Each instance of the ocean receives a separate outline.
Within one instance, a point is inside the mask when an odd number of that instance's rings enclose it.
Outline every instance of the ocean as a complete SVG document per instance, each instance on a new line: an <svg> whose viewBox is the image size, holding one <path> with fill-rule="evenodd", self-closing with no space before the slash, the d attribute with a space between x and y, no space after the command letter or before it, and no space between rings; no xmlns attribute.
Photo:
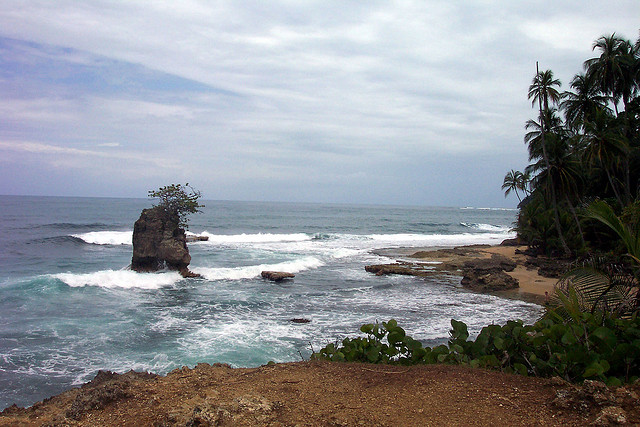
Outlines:
<svg viewBox="0 0 640 427"><path fill-rule="evenodd" d="M458 277L419 278L404 276L375 276L364 271L365 265L393 261L375 253L378 249L406 247L445 247L482 243L497 244L511 236L516 210L475 207L412 207L217 201L204 201L203 213L191 216L189 232L210 237L208 241L190 243L191 270L204 276L200 279L182 279L175 271L143 274L130 271L132 227L143 208L150 207L153 201L142 199L0 196L0 410L14 403L22 407L88 381L101 369L123 372L133 369L163 374L183 366L192 367L199 362L227 363L235 367L255 367L271 361L286 362L307 359L312 351L344 337L356 335L361 324L395 318L411 336L431 346L446 342L452 317L468 324L471 332L477 334L482 326L514 319L533 322L543 313L540 305L462 290ZM296 279L273 284L260 278L262 270L291 271ZM291 322L295 317L311 320L304 324Z"/></svg>

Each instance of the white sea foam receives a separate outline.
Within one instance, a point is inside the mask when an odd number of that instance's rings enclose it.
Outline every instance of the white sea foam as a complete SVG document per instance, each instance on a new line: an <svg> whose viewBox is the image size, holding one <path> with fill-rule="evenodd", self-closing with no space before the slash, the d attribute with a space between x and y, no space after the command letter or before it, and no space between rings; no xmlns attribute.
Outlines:
<svg viewBox="0 0 640 427"><path fill-rule="evenodd" d="M280 271L284 271L292 273L296 273L321 266L325 264L316 257L309 256L295 260L272 264L264 264L231 268L218 268L196 267L192 268L193 271L202 275L208 280L233 280L248 279L260 276L261 272L267 270Z"/></svg>
<svg viewBox="0 0 640 427"><path fill-rule="evenodd" d="M459 209L464 210L473 210L492 211L518 211L518 209L516 208L501 208L481 207L472 207L468 206L466 207L462 207Z"/></svg>
<svg viewBox="0 0 640 427"><path fill-rule="evenodd" d="M489 224L477 223L467 223L461 222L460 225L473 229L481 231L500 232L508 232L512 228L505 226L498 226Z"/></svg>
<svg viewBox="0 0 640 427"><path fill-rule="evenodd" d="M307 241L312 239L312 237L304 233L277 234L265 233L248 234L224 235L216 235L205 231L196 235L201 236L205 236L209 239L204 243L217 244L252 243L263 243L286 242L294 242Z"/></svg>
<svg viewBox="0 0 640 427"><path fill-rule="evenodd" d="M476 244L493 244L498 243L506 239L515 237L515 233L465 233L448 235L440 234L399 234L385 235L379 234L369 235L370 238L380 243L384 242L386 245L395 246L424 246L428 247L435 246L454 246Z"/></svg>
<svg viewBox="0 0 640 427"><path fill-rule="evenodd" d="M96 286L106 288L128 288L157 289L164 286L168 286L172 285L181 279L180 273L174 272L150 273L139 273L129 270L104 270L98 272L82 274L64 273L55 274L51 276L73 287Z"/></svg>
<svg viewBox="0 0 640 427"><path fill-rule="evenodd" d="M354 249L346 248L337 248L333 249L330 249L330 255L334 258L338 259L340 258L344 258L357 255L363 253L363 250Z"/></svg>
<svg viewBox="0 0 640 427"><path fill-rule="evenodd" d="M82 240L89 244L104 245L131 245L133 232L131 231L96 231L94 232L90 232L79 234L74 234L71 236Z"/></svg>

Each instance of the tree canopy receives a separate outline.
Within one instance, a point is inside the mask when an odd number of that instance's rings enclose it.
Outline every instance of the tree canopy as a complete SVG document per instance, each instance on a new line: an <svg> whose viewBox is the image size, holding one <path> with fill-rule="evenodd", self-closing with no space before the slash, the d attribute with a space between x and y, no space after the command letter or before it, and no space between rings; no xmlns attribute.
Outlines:
<svg viewBox="0 0 640 427"><path fill-rule="evenodd" d="M522 172L511 169L505 176L502 188L508 194L515 191L520 202L520 208L517 230L522 241L542 253L553 255L573 256L600 251L623 251L609 229L586 215L586 208L596 200L603 200L610 204L616 215L623 215L640 197L640 38L635 43L624 39L614 33L597 38L593 45L594 57L584 61L584 72L578 72L570 82L569 90L562 91L560 82L550 70L536 70L527 94L537 115L526 122L524 140L528 148L530 164ZM531 179L521 180L525 174ZM521 193L526 196L520 201Z"/></svg>
<svg viewBox="0 0 640 427"><path fill-rule="evenodd" d="M205 207L197 202L201 197L201 192L196 190L187 183L185 185L179 184L172 184L162 187L157 190L150 190L148 194L150 198L159 199L159 203L155 205L163 209L168 216L176 219L179 225L184 228L188 228L188 215L201 212L199 208Z"/></svg>

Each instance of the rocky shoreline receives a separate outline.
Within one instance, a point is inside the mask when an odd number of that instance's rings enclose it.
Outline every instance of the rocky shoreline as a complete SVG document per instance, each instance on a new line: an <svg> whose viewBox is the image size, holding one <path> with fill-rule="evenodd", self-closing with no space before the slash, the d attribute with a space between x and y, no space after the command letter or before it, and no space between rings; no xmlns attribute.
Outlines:
<svg viewBox="0 0 640 427"><path fill-rule="evenodd" d="M393 263L366 266L365 270L377 275L396 274L424 277L442 275L450 275L459 276L463 287L472 291L493 294L509 298L516 298L541 304L545 302L547 294L551 294L558 279L568 268L568 262L527 253L527 247L514 245L508 243L499 246L481 245L474 245L451 248L398 248L377 250L376 254L394 259Z"/></svg>

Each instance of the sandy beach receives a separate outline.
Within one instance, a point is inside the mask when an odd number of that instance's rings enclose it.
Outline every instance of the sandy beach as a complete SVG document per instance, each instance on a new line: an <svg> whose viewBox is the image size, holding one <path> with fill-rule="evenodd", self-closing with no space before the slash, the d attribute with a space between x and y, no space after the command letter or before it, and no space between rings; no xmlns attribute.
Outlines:
<svg viewBox="0 0 640 427"><path fill-rule="evenodd" d="M377 253L402 262L433 265L436 270L452 274L461 274L460 267L467 261L477 259L488 259L494 254L503 256L516 262L516 269L506 273L519 281L519 287L515 289L494 292L495 294L509 298L516 298L543 304L545 300L545 293L552 294L558 279L543 276L539 273L537 268L527 265L528 257L522 253L527 246L505 246L473 245L453 249L431 248L400 248L388 249L375 252Z"/></svg>

